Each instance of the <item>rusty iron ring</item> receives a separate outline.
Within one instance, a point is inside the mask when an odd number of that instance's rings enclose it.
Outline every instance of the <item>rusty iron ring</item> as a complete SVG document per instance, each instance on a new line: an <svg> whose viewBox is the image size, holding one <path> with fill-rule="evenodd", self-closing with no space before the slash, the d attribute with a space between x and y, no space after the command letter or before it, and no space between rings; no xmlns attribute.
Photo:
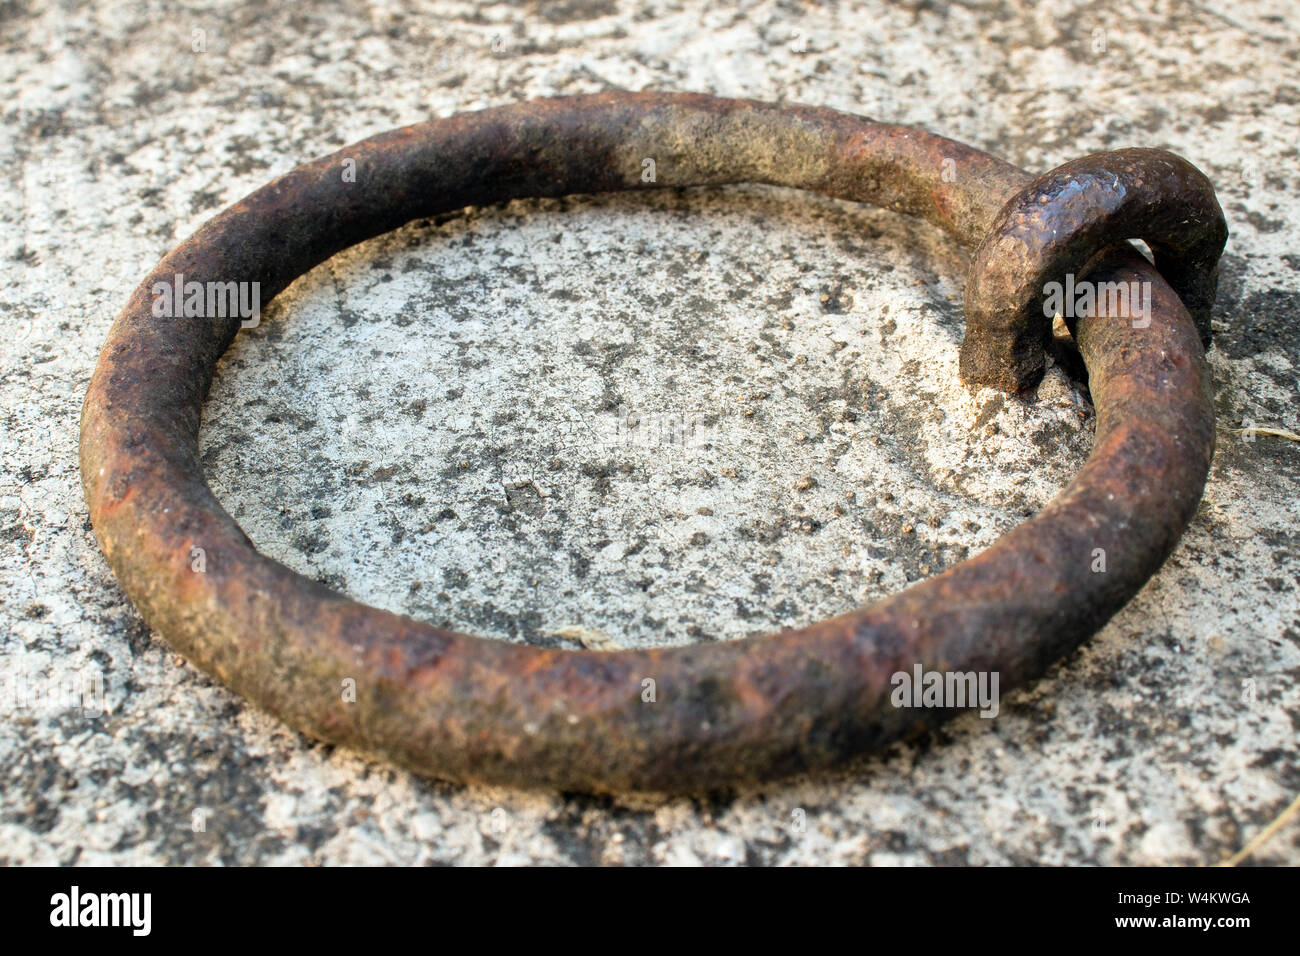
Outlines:
<svg viewBox="0 0 1300 956"><path fill-rule="evenodd" d="M1044 281L1070 274L1087 275L1096 256L1118 240L1141 238L1151 247L1156 268L1188 309L1206 345L1211 340L1210 315L1217 290L1217 264L1227 240L1227 225L1211 184L1204 174L1182 158L1165 150L1132 148L1095 154L1068 162L1035 180L1008 201L975 254L965 292L966 333L959 353L962 380L1020 393L1035 387L1041 379L1050 324L1042 311Z"/></svg>
<svg viewBox="0 0 1300 956"><path fill-rule="evenodd" d="M295 169L217 215L161 261L113 323L87 394L82 418L81 471L92 523L111 568L145 619L179 651L228 686L312 737L358 748L434 777L590 791L704 791L825 766L919 731L954 711L895 708L890 675L913 670L999 672L1002 689L1034 678L1099 628L1132 597L1171 551L1199 502L1215 440L1207 370L1197 328L1169 284L1126 242L1096 257L1091 280L1152 283L1152 317L1145 329L1104 313L1073 322L1097 413L1095 449L1073 482L1040 512L975 557L871 606L796 630L746 640L613 652L555 650L471 637L358 604L262 555L211 494L197 452L201 408L218 360L233 339L240 320L154 318L151 289L181 273L187 281L259 281L264 302L331 254L419 217L509 198L670 186L751 182L803 188L921 216L973 248L985 238L1005 204L1032 183L1026 172L979 151L931 134L829 110L680 94L608 94L537 101L454 116L384 133ZM1090 223L1095 212L1062 195L1049 204L1062 221ZM656 183L642 182L644 158L656 160ZM204 574L191 566L195 547L207 553ZM642 700L646 678L656 680L655 702ZM355 702L345 702L339 688L354 680ZM1097 548L1106 553L1106 573L1095 573Z"/></svg>

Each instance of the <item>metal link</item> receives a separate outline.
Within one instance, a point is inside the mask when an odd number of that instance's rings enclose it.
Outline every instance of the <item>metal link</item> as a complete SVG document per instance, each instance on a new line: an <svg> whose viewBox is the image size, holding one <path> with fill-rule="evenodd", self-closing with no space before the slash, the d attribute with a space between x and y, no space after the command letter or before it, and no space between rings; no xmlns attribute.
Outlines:
<svg viewBox="0 0 1300 956"><path fill-rule="evenodd" d="M892 674L914 670L998 672L1003 690L1033 678L1103 625L1162 563L1196 510L1215 440L1206 366L1197 330L1175 291L1132 249L1109 250L1091 269L1094 281L1150 283L1152 314L1143 328L1103 308L1073 324L1098 414L1094 452L1072 484L1044 509L981 554L874 605L798 630L741 641L609 653L545 649L471 637L356 603L260 554L211 493L203 477L197 442L202 404L218 360L238 330L239 318L155 315L155 284L258 281L265 301L310 267L352 244L436 211L518 197L712 183L757 182L799 187L920 215L974 247L1031 177L1005 162L944 138L828 110L689 95L612 93L527 103L442 119L382 134L298 168L217 215L155 267L111 327L87 395L82 418L81 471L92 522L109 564L140 612L177 650L236 691L313 737L353 746L438 778L599 791L703 791L825 766L918 732L954 711L894 707ZM1046 197L1041 223L1094 223L1094 208L1062 185ZM1029 286L1060 264L1077 265L1072 254L1039 256ZM1138 200L1148 183L1113 171ZM1105 184L1106 159L1093 157L1087 175ZM655 183L642 180L644 157L656 159ZM1023 362L1008 383L1026 383L1033 363ZM204 573L195 573L191 555L202 548ZM1106 573L1096 573L1097 551L1106 555Z"/></svg>

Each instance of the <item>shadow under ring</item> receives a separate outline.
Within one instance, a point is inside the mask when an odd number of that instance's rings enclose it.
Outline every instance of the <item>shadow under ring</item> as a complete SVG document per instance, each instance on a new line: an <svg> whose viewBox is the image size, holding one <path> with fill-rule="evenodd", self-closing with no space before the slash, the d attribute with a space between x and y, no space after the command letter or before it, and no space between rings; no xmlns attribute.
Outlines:
<svg viewBox="0 0 1300 956"><path fill-rule="evenodd" d="M220 213L164 258L113 323L82 409L81 472L93 527L114 574L145 619L181 653L235 691L312 737L356 748L437 778L578 790L698 792L824 767L920 731L956 711L894 707L890 677L898 671L998 672L1002 689L1033 679L1099 628L1134 595L1172 550L1198 504L1214 447L1214 424L1202 344L1186 309L1153 267L1127 245L1116 246L1090 274L1097 281L1150 282L1153 308L1145 328L1106 314L1077 320L1072 331L1086 366L1097 415L1094 449L1074 481L1041 511L975 557L875 604L796 630L738 641L612 652L545 649L468 636L356 603L260 554L206 485L197 448L201 411L217 362L238 331L239 319L158 318L152 308L155 283L259 282L264 302L329 255L414 219L503 199L749 181L795 187L921 216L974 249L1006 202L1032 179L1012 165L942 137L825 109L774 105L689 94L613 93L539 101L457 115L381 134L295 169ZM206 555L202 574L190 562L196 547ZM655 681L654 701L642 700L645 679ZM342 699L346 680L354 681L355 701Z"/></svg>

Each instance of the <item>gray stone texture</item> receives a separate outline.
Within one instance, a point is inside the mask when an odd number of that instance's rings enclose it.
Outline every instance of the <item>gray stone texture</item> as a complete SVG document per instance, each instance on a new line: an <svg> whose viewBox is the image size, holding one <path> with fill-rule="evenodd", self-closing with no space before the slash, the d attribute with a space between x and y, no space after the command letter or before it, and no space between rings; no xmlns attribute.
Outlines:
<svg viewBox="0 0 1300 956"><path fill-rule="evenodd" d="M1299 444L1242 426L1300 430L1300 256L1296 252L1300 62L1294 7L1277 2L665 3L340 3L48 4L0 3L1 302L7 317L0 369L0 663L7 680L0 731L0 862L82 864L617 863L640 864L1204 864L1230 857L1300 793ZM598 798L438 784L308 740L209 680L144 625L111 575L90 531L76 467L80 404L108 325L155 261L221 208L295 165L392 126L526 98L610 89L699 91L827 106L939 131L1037 171L1097 149L1160 145L1188 157L1214 180L1231 227L1211 352L1220 442L1202 507L1175 555L1125 611L1038 684L1004 695L997 719L967 716L924 738L834 772L706 799ZM1094 416L1084 394L1055 366L1032 403L965 389L956 376L966 252L928 226L884 212L781 189L739 187L514 203L416 223L339 255L296 282L224 358L205 413L203 455L215 493L264 552L367 603L489 637L548 646L643 646L738 638L811 622L883 596L981 550L1060 491L1088 455ZM1300 863L1300 825L1292 821L1250 858L1257 863ZM101 675L103 712L87 714L60 687Z"/></svg>

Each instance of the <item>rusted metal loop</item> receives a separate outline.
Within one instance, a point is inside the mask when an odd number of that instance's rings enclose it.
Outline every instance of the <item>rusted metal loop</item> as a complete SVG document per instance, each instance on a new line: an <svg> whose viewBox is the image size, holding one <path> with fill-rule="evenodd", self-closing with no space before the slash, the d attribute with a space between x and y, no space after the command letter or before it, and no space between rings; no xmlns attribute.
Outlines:
<svg viewBox="0 0 1300 956"><path fill-rule="evenodd" d="M1152 285L1151 321L1142 329L1101 312L1077 320L1074 330L1097 411L1094 451L1073 482L1043 510L979 555L880 602L794 631L743 640L615 652L567 651L475 638L353 602L259 553L213 495L203 477L197 442L202 404L218 361L240 327L238 316L169 314L158 298L172 284L259 282L263 303L316 263L355 243L436 211L518 197L710 183L760 182L820 191L921 216L974 247L1030 177L1012 165L942 137L828 110L681 94L612 93L525 103L444 118L379 135L293 170L222 212L165 257L139 287L111 327L88 391L82 417L81 470L90 516L109 565L140 612L176 649L227 685L310 736L355 747L439 778L603 791L703 791L825 766L918 732L956 711L895 705L896 675L915 671L998 675L1002 691L1035 677L1112 617L1164 561L1197 506L1213 450L1214 426L1202 345L1184 306L1155 269L1131 249L1112 249L1092 269L1094 279ZM1063 217L1074 199L1058 191Z"/></svg>
<svg viewBox="0 0 1300 956"><path fill-rule="evenodd" d="M1115 285L1100 288L1086 277L1102 252L1121 240L1142 239L1151 247L1156 268L1184 302L1207 346L1211 340L1210 315L1217 289L1217 265L1228 236L1226 222L1211 183L1201 171L1177 155L1161 149L1131 148L1092 154L1064 164L1031 182L1007 203L974 256L965 292L966 334L960 352L960 372L966 384L991 386L1018 393L1034 388L1042 377L1052 309L1043 300L1060 298L1068 320L1093 307L1097 294L1114 297L1116 310L1140 324L1146 322L1144 288ZM1052 282L1060 283L1052 293L1045 290Z"/></svg>

